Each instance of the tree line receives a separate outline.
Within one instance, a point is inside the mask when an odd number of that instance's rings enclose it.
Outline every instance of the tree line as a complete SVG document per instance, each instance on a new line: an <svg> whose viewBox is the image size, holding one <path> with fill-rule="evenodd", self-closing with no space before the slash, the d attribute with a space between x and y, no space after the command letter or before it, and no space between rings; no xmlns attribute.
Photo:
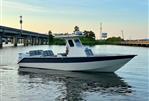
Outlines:
<svg viewBox="0 0 149 101"><path fill-rule="evenodd" d="M88 45L104 44L117 44L121 42L122 41L124 40L120 37L110 37L104 40L95 40L95 33L94 32L90 30L91 31L84 30L83 33L84 37L80 37L80 41L81 40L83 44ZM65 43L65 41L61 39L54 38L53 34L52 36L52 32L51 29L48 33L49 37L49 44L52 45L52 44L57 45L64 45ZM80 31L78 26L75 26L74 29L73 33L74 32L75 34L76 31Z"/></svg>

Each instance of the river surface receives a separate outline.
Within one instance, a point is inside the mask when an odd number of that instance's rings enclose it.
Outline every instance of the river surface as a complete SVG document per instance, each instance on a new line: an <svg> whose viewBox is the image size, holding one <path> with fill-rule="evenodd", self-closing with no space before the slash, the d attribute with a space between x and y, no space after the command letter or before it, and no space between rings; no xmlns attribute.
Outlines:
<svg viewBox="0 0 149 101"><path fill-rule="evenodd" d="M91 47L94 51L97 54L101 53L105 54L109 53L109 54L113 53L120 54L136 54L137 56L124 66L120 69L114 73L95 73L73 72L69 72L49 70L33 69L29 69L18 71L17 58L19 52L26 51L34 49L50 49L54 50L54 53L65 51L65 46L50 46L44 45L42 46L30 46L26 47L20 46L15 48L6 46L2 49L0 49L0 101L149 101L149 59L148 61L149 55L149 48L136 47L107 45L99 45Z"/></svg>

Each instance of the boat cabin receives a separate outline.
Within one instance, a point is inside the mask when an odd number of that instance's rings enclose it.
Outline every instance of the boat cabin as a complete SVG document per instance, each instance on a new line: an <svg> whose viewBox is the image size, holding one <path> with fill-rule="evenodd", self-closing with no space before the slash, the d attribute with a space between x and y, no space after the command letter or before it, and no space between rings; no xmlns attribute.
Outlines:
<svg viewBox="0 0 149 101"><path fill-rule="evenodd" d="M70 57L80 57L89 56L93 56L93 54L92 50L82 45L82 44L79 38L81 36L79 35L66 35L68 36L64 35L63 36L59 36L56 38L61 38L65 40L66 42L66 53L64 54L60 54L62 55Z"/></svg>

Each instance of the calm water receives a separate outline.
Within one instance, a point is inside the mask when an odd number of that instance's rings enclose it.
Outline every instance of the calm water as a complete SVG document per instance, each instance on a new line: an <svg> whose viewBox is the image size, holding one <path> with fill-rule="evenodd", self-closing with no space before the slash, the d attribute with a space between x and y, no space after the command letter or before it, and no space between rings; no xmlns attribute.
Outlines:
<svg viewBox="0 0 149 101"><path fill-rule="evenodd" d="M104 46L97 46L91 47L96 54L103 53L109 53L132 54L136 54L137 56L122 68L114 73L91 73L71 72L57 71L49 70L29 69L18 71L17 58L17 53L20 52L33 49L49 49L47 48L53 49L55 53L64 51L66 47L62 46L33 46L25 47L21 46L16 48L12 47L6 47L0 50L0 101L81 101L120 101L149 101L149 81L148 77L149 67L149 59L148 61L149 53L148 55L149 49L147 48L134 47L120 46L114 46L106 45L108 46L102 45Z"/></svg>

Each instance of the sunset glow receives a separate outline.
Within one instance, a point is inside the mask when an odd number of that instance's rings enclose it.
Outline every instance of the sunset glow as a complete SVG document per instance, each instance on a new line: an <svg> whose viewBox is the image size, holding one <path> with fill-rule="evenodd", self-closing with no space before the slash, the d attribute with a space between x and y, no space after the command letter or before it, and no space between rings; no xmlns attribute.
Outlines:
<svg viewBox="0 0 149 101"><path fill-rule="evenodd" d="M103 32L107 32L109 37L112 36L121 36L121 30L124 30L124 37L127 39L136 39L147 38L149 34L148 31L148 0L77 0L79 1L73 0L1 0L0 3L0 7L0 14L1 20L0 25L2 25L12 27L19 28L19 16L22 15L23 17L23 29L29 30L37 32L46 33L50 30L54 33L64 33L69 32L70 34L73 30L74 26L79 26L81 31L87 30L91 30L95 32L96 33L96 37L99 37L100 27L100 22L104 23L103 24Z"/></svg>

